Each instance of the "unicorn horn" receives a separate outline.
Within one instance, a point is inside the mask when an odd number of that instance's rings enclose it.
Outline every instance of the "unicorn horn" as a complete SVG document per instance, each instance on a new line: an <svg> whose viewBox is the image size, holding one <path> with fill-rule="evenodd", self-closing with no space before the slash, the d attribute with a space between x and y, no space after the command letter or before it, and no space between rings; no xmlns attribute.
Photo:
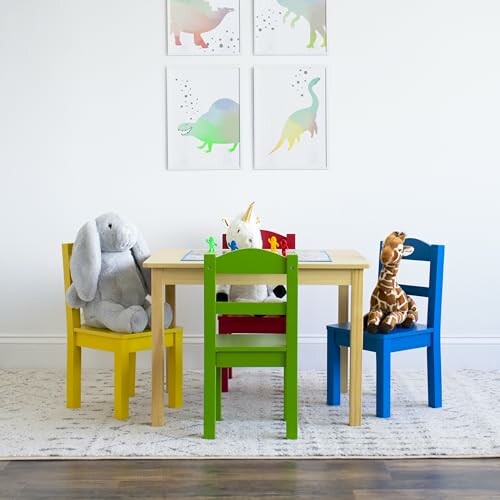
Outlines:
<svg viewBox="0 0 500 500"><path fill-rule="evenodd" d="M243 222L250 222L250 218L252 213L253 207L255 202L252 202L248 207L245 213L243 214L242 219Z"/></svg>

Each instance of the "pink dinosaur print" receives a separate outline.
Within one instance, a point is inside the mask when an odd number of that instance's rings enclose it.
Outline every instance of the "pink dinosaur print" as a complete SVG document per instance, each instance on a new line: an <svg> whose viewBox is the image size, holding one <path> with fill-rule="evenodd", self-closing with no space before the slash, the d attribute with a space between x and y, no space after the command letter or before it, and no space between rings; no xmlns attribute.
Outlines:
<svg viewBox="0 0 500 500"><path fill-rule="evenodd" d="M173 33L175 38L175 44L179 46L182 45L181 38L181 32L193 34L194 44L202 48L208 48L208 45L201 35L216 28L222 22L226 15L234 11L234 9L226 7L213 10L210 4L207 0L171 0L170 5L171 33Z"/></svg>

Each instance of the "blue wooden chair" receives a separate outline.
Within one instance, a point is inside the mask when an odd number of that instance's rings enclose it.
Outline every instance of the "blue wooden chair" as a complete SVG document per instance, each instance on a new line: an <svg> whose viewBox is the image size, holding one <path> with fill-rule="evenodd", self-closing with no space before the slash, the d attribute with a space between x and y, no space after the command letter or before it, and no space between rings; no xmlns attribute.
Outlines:
<svg viewBox="0 0 500 500"><path fill-rule="evenodd" d="M442 405L441 358L440 332L444 252L444 245L430 245L420 240L408 238L404 243L414 247L414 252L403 259L430 262L429 287L400 285L408 295L427 297L427 325L417 323L412 329L396 328L389 333L370 333L364 330L363 349L376 353L376 416L381 417L390 417L391 391L390 379L391 375L391 353L410 349L427 347L428 393L428 405L439 409ZM350 323L327 325L327 405L340 405L340 346L350 347ZM379 272L383 266L379 263Z"/></svg>

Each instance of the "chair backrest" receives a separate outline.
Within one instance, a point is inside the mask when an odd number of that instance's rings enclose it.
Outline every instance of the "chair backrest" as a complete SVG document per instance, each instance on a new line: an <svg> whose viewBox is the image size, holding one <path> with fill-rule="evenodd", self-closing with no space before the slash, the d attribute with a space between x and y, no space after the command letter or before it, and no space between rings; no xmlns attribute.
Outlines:
<svg viewBox="0 0 500 500"><path fill-rule="evenodd" d="M64 282L64 289L65 293L72 283L70 268L70 263L73 247L73 243L64 243L62 246L63 268ZM66 311L67 329L68 335L73 333L74 328L77 328L81 326L81 320L80 309L72 309L65 300Z"/></svg>
<svg viewBox="0 0 500 500"><path fill-rule="evenodd" d="M274 236L277 239L278 243L285 238L287 242L288 249L296 249L296 237L295 233L289 233L285 235L280 234L272 231L262 229L261 233L263 244L263 249L270 249L269 239ZM222 236L222 248L227 249L229 248L225 232Z"/></svg>
<svg viewBox="0 0 500 500"><path fill-rule="evenodd" d="M212 254L205 254L204 261L204 294L205 316L205 343L207 339L207 333L210 338L215 336L216 314L247 315L286 316L286 327L287 341L296 342L297 334L298 260L298 256L293 253L284 257L280 254L260 249L242 249L219 256ZM266 275L286 275L287 301L278 303L264 302L216 302L216 290L217 276L222 274L231 275L231 279L239 275L255 275L255 283L266 283Z"/></svg>
<svg viewBox="0 0 500 500"><path fill-rule="evenodd" d="M412 238L406 238L405 245L414 247L414 252L410 255L402 258L405 260L410 260L426 262L430 262L428 287L410 285L398 283L408 295L424 297L428 298L427 307L427 326L433 328L439 332L441 319L442 292L443 280L444 253L445 249L444 245L431 245L421 240ZM381 240L379 256L382 250L384 242ZM379 274L383 266L379 259Z"/></svg>

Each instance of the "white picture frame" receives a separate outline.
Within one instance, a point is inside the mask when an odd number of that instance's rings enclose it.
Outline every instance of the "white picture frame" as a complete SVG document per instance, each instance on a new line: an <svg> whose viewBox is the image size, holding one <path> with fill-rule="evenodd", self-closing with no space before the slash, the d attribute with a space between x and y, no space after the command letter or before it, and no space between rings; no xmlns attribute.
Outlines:
<svg viewBox="0 0 500 500"><path fill-rule="evenodd" d="M254 68L254 170L323 170L328 168L327 126L327 98L326 94L327 84L327 71L325 66L309 65L299 66L258 66Z"/></svg>
<svg viewBox="0 0 500 500"><path fill-rule="evenodd" d="M236 170L240 168L240 116L239 112L240 94L240 68L223 66L207 68L202 66L190 67L168 67L166 72L167 86L167 170Z"/></svg>

